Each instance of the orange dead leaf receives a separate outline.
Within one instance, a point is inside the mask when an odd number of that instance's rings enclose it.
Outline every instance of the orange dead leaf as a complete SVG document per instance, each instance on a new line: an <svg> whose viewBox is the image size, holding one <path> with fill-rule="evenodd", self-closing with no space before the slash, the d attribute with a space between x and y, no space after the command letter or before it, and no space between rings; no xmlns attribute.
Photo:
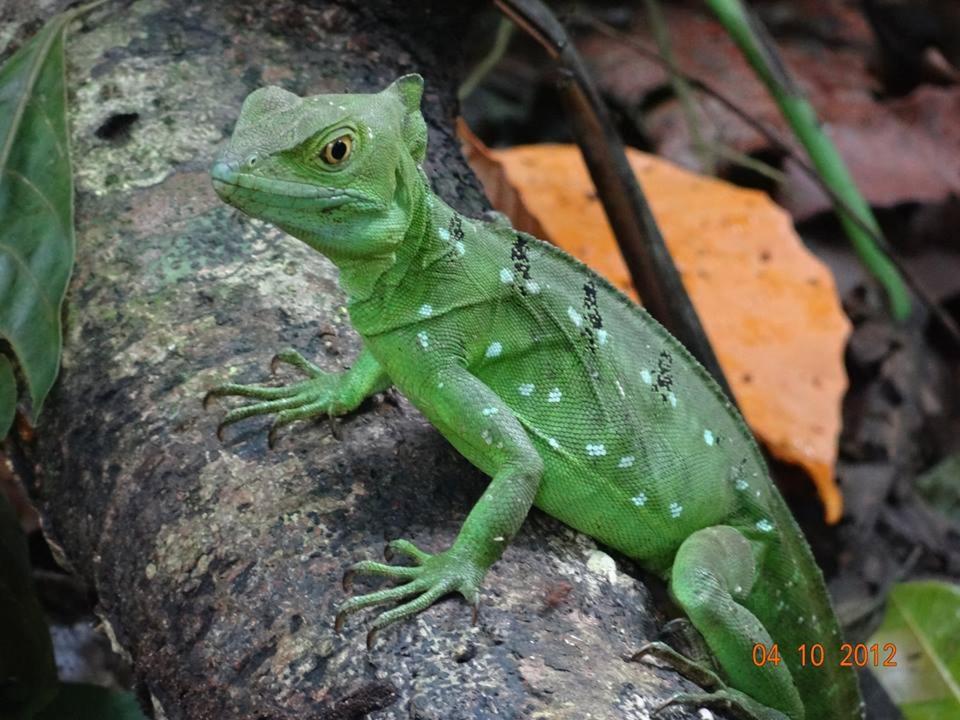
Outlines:
<svg viewBox="0 0 960 720"><path fill-rule="evenodd" d="M829 269L804 248L787 214L762 192L743 189L716 179L695 175L657 157L628 148L628 158L647 195L671 253L750 427L777 458L803 467L816 484L828 522L836 522L842 513L842 498L834 480L842 400L847 384L842 356L851 325L842 311ZM630 279L578 149L572 145L541 145L489 150L462 125L467 156L495 207L510 217L516 227L553 242L585 262L636 299Z"/></svg>

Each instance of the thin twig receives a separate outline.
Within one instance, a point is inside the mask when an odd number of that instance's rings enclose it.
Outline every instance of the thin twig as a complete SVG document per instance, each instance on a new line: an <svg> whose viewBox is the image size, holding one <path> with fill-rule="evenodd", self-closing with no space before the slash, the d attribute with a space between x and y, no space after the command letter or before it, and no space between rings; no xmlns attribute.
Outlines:
<svg viewBox="0 0 960 720"><path fill-rule="evenodd" d="M556 62L562 73L558 87L578 144L628 269L648 311L682 342L716 380L733 402L734 398L693 305L688 296L652 212L627 158L625 148L601 98L564 28L550 10L539 0L494 0L495 6L539 43Z"/></svg>

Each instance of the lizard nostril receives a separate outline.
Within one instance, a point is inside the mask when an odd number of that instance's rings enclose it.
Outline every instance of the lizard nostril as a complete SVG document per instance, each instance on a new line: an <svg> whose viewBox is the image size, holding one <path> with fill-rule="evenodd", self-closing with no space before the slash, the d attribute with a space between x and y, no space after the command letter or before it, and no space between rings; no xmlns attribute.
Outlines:
<svg viewBox="0 0 960 720"><path fill-rule="evenodd" d="M258 158L256 154L255 154L248 157L245 163L247 167L253 167L258 163Z"/></svg>

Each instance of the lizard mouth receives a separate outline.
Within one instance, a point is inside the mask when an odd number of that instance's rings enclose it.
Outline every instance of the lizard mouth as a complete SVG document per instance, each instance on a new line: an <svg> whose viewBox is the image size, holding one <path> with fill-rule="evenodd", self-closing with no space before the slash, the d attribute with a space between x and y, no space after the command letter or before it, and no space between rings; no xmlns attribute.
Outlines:
<svg viewBox="0 0 960 720"><path fill-rule="evenodd" d="M222 200L242 208L246 200L251 205L292 209L296 207L309 207L315 209L332 209L348 203L373 208L377 205L366 196L351 190L339 188L329 188L302 182L265 178L239 172L226 162L216 162L211 171L213 187Z"/></svg>

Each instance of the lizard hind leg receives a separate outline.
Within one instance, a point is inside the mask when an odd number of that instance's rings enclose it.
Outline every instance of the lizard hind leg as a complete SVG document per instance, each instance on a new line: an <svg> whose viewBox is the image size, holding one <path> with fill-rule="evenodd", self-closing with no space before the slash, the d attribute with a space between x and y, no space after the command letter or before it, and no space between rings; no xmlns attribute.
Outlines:
<svg viewBox="0 0 960 720"><path fill-rule="evenodd" d="M750 542L738 530L728 526L713 526L696 531L682 543L676 554L671 573L670 590L714 654L730 687L729 694L744 694L751 700L784 715L792 720L803 720L805 713L800 696L789 670L783 662L768 662L759 667L754 661L753 647L759 642L769 649L773 644L770 632L742 602L748 597L756 577L756 566Z"/></svg>

